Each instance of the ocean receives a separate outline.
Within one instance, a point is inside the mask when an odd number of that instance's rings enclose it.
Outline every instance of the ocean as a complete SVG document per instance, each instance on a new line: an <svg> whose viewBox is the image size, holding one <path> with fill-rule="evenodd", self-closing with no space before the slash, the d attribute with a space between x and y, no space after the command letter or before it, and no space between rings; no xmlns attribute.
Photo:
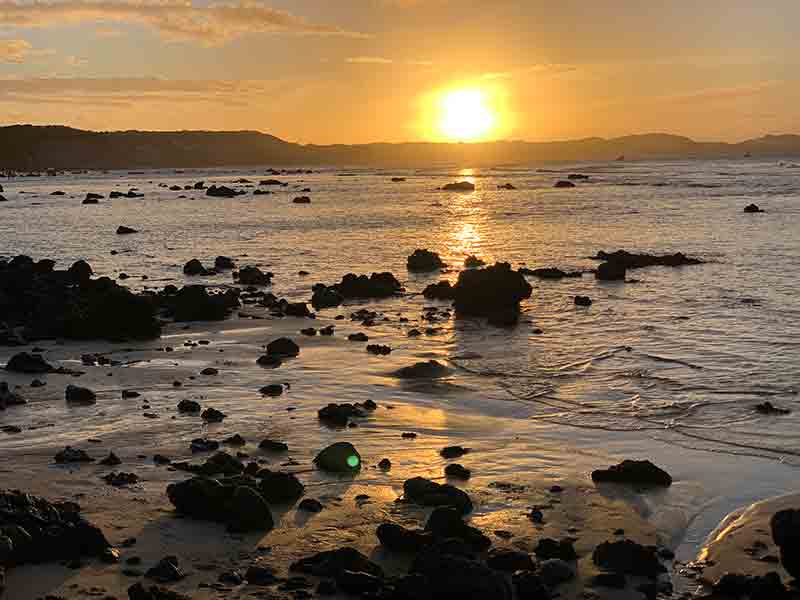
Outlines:
<svg viewBox="0 0 800 600"><path fill-rule="evenodd" d="M290 184L254 197L259 180L274 178L263 168L94 173L51 177L0 179L7 202L0 204L0 258L23 254L56 260L60 268L85 258L99 276L129 276L122 284L138 289L199 283L222 287L233 284L229 271L210 277L185 277L181 266L192 257L211 267L217 254L275 273L270 290L280 297L308 302L314 282L335 283L346 273L393 272L406 288L405 296L319 311L313 326L337 325L334 339L304 338L297 333L308 321L241 318L184 329L170 325L162 340L142 345L40 343L64 364L79 364L82 351L113 351L123 367L88 376L107 397L96 407L73 410L64 405L60 387L26 391L32 404L0 413L0 424L21 425L22 435L0 435L0 454L21 459L37 448L62 447L92 437L127 436L129 447L160 448L209 432L207 427L178 418L146 419L116 392L123 386L144 388L151 407L164 416L185 393L212 403L234 417L218 427L284 436L304 457L329 439L348 439L367 446L373 459L394 453L401 472L448 440L473 447L471 467L488 480L523 479L528 475L585 479L590 470L626 458L648 458L671 473L676 482L668 491L635 501L684 561L692 558L717 523L732 509L795 489L800 465L800 371L800 302L797 291L800 259L800 168L791 162L744 160L548 164L528 168L328 169L277 178ZM592 274L559 281L529 279L534 289L519 325L509 330L441 313L446 304L423 299L421 289L440 279L455 280L467 254L520 266L588 270L598 265L591 255L619 249L658 253L680 252L706 260L705 264L677 268L655 267L628 272L638 283L597 282ZM311 418L327 402L360 402L370 398L387 409L355 429L333 433ZM299 358L272 373L254 366L259 346L289 330L304 348ZM450 367L449 376L437 382L408 383L391 376L394 369L433 357ZM409 274L404 263L415 247L437 251L451 268L440 274ZM194 373L209 364L222 371L215 381L194 379L179 391L151 373ZM211 198L196 190L170 191L202 180L248 191L232 199ZM345 337L356 330L394 349L388 358L373 357ZM334 318L365 307L381 314L373 328ZM273 380L291 384L285 396L266 403L253 391ZM134 188L145 196L80 204L87 191L103 194ZM472 193L440 192L441 185L465 179L476 184ZM762 415L753 408L764 400L793 411L786 415ZM590 176L570 189L554 189L554 183L573 172ZM182 343L202 338L213 341L206 353ZM593 298L589 309L573 305L577 294ZM117 236L117 225L136 227L138 235ZM746 215L742 208L753 201L767 212ZM399 440L403 430L419 433L414 443ZM309 195L312 204L292 204L297 195ZM169 343L176 350L169 354L151 352ZM442 309L432 318L424 318L428 305ZM16 350L3 347L0 362ZM424 334L409 338L412 327Z"/></svg>

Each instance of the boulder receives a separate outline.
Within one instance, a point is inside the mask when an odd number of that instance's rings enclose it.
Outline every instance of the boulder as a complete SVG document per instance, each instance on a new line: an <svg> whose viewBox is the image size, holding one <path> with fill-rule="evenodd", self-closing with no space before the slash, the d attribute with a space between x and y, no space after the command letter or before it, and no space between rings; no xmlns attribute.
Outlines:
<svg viewBox="0 0 800 600"><path fill-rule="evenodd" d="M576 295L574 298L574 303L576 306L587 307L591 306L593 302L590 297L586 296Z"/></svg>
<svg viewBox="0 0 800 600"><path fill-rule="evenodd" d="M613 252L600 251L591 259L605 261L610 264L623 267L626 269L633 269L644 268L654 266L665 266L674 267L704 264L703 260L687 256L681 252L671 254L661 255L642 253L631 253L624 250L620 250Z"/></svg>
<svg viewBox="0 0 800 600"><path fill-rule="evenodd" d="M508 263L496 263L495 265L481 269L475 269L462 271L454 288L454 305L457 314L461 315L486 317L504 311L519 312L519 303L531 296L532 287L519 272L512 270Z"/></svg>
<svg viewBox="0 0 800 600"><path fill-rule="evenodd" d="M441 189L444 191L449 191L468 192L475 191L476 188L474 184L468 181L461 181L459 182L449 183L444 185Z"/></svg>
<svg viewBox="0 0 800 600"><path fill-rule="evenodd" d="M509 548L495 548L490 551L487 557L487 566L494 570L512 573L520 570L527 571L531 571L535 569L534 561L528 553L522 551Z"/></svg>
<svg viewBox="0 0 800 600"><path fill-rule="evenodd" d="M46 362L40 354L30 354L26 352L22 352L14 355L9 359L5 367L6 371L28 374L37 374L50 373L56 370L53 366Z"/></svg>
<svg viewBox="0 0 800 600"><path fill-rule="evenodd" d="M291 564L289 570L319 577L325 577L338 578L345 571L366 573L375 577L382 578L383 574L381 567L371 561L364 555L352 547L343 547L338 549L320 552L311 556L301 559Z"/></svg>
<svg viewBox="0 0 800 600"><path fill-rule="evenodd" d="M780 559L785 570L796 579L800 579L800 509L786 509L775 513L770 520L770 527L773 540L780 550Z"/></svg>
<svg viewBox="0 0 800 600"><path fill-rule="evenodd" d="M554 185L555 188L573 188L577 186L571 181L567 180L558 180Z"/></svg>
<svg viewBox="0 0 800 600"><path fill-rule="evenodd" d="M411 568L412 572L424 575L427 579L425 586L435 600L453 600L476 599L511 600L513 596L511 586L503 574L493 570L479 562L468 558L437 552L432 549L418 555Z"/></svg>
<svg viewBox="0 0 800 600"><path fill-rule="evenodd" d="M191 259L184 265L183 270L184 274L191 276L201 276L209 274L209 272L203 265L200 260L196 259Z"/></svg>
<svg viewBox="0 0 800 600"><path fill-rule="evenodd" d="M350 419L355 418L365 417L366 414L360 405L345 403L339 404L331 403L326 406L318 410L318 416L319 420L329 425L340 427L344 427L348 425Z"/></svg>
<svg viewBox="0 0 800 600"><path fill-rule="evenodd" d="M549 538L541 538L538 542L534 552L539 559L543 560L554 559L558 559L566 561L573 561L578 558L571 539L556 540Z"/></svg>
<svg viewBox="0 0 800 600"><path fill-rule="evenodd" d="M424 272L440 269L446 266L437 253L424 249L416 249L407 259L407 267L409 271Z"/></svg>
<svg viewBox="0 0 800 600"><path fill-rule="evenodd" d="M440 484L421 477L416 477L405 481L403 485L404 495L408 501L424 506L448 506L456 509L462 514L468 513L473 509L472 501L466 493L459 489L448 484Z"/></svg>
<svg viewBox="0 0 800 600"><path fill-rule="evenodd" d="M265 273L255 266L244 266L238 272L238 282L243 285L264 286L270 285L273 274L270 272Z"/></svg>
<svg viewBox="0 0 800 600"><path fill-rule="evenodd" d="M133 234L138 233L138 230L132 228L127 226L121 225L116 229L116 234L121 235Z"/></svg>
<svg viewBox="0 0 800 600"><path fill-rule="evenodd" d="M672 477L665 471L647 460L623 460L620 464L610 466L608 469L600 469L592 472L592 480L597 483L607 482L645 486L660 486L667 487L672 484Z"/></svg>
<svg viewBox="0 0 800 600"><path fill-rule="evenodd" d="M323 449L314 459L314 464L319 468L325 471L344 473L354 473L360 470L361 466L361 456L353 445L348 442L337 442Z"/></svg>
<svg viewBox="0 0 800 600"><path fill-rule="evenodd" d="M517 189L513 184L509 183L504 183L506 184L501 184L497 186L498 191L499 190L515 190Z"/></svg>
<svg viewBox="0 0 800 600"><path fill-rule="evenodd" d="M311 203L311 199L307 196L300 196L294 198L293 201L294 204L309 204Z"/></svg>
<svg viewBox="0 0 800 600"><path fill-rule="evenodd" d="M336 307L342 304L344 297L335 289L323 285L315 289L311 299L312 306L317 310L328 308Z"/></svg>
<svg viewBox="0 0 800 600"><path fill-rule="evenodd" d="M575 577L575 573L570 565L566 561L559 559L549 559L540 563L537 575L545 585L552 588L571 580Z"/></svg>
<svg viewBox="0 0 800 600"><path fill-rule="evenodd" d="M382 546L394 552L407 553L416 553L429 546L433 541L433 537L432 533L419 530L408 529L400 525L393 523L382 523L376 530L376 535Z"/></svg>
<svg viewBox="0 0 800 600"><path fill-rule="evenodd" d="M389 272L374 273L370 276L362 275L357 275L350 273L344 276L340 282L329 287L345 298L386 298L397 294L402 291L402 287L399 281Z"/></svg>
<svg viewBox="0 0 800 600"><path fill-rule="evenodd" d="M272 356L283 357L293 357L298 356L300 352L300 348L293 340L283 337L285 338L279 338L270 342L267 346L267 354Z"/></svg>
<svg viewBox="0 0 800 600"><path fill-rule="evenodd" d="M67 403L74 404L87 405L96 404L96 394L90 389L69 384L65 390L65 398Z"/></svg>
<svg viewBox="0 0 800 600"><path fill-rule="evenodd" d="M455 297L455 291L449 281L441 281L437 283L428 285L423 291L423 295L426 299L437 300L453 300Z"/></svg>
<svg viewBox="0 0 800 600"><path fill-rule="evenodd" d="M765 212L764 210L760 208L757 204L752 203L748 205L743 209L744 214L745 213L761 213Z"/></svg>
<svg viewBox="0 0 800 600"><path fill-rule="evenodd" d="M668 570L659 561L656 548L651 546L643 546L631 540L622 540L614 542L603 542L595 548L592 557L594 564L601 568L611 572L637 576L654 577Z"/></svg>
<svg viewBox="0 0 800 600"><path fill-rule="evenodd" d="M232 198L245 192L240 192L226 186L220 186L212 185L206 189L206 195L212 197Z"/></svg>
<svg viewBox="0 0 800 600"><path fill-rule="evenodd" d="M232 310L240 305L238 290L229 290L224 293L209 293L205 287L200 285L190 285L182 288L173 294L162 293L161 303L165 308L168 316L170 316L177 322L206 321L215 321L224 320Z"/></svg>
<svg viewBox="0 0 800 600"><path fill-rule="evenodd" d="M448 368L444 365L435 360L430 360L423 362L418 362L413 365L402 368L396 372L397 377L404 379L431 379L445 377L449 372Z"/></svg>
<svg viewBox="0 0 800 600"><path fill-rule="evenodd" d="M470 255L465 258L464 263L465 268L477 268L485 266L486 262L474 255Z"/></svg>
<svg viewBox="0 0 800 600"><path fill-rule="evenodd" d="M59 464L74 463L94 462L95 459L91 458L85 451L70 446L66 446L63 450L59 451L54 457L54 461Z"/></svg>
<svg viewBox="0 0 800 600"><path fill-rule="evenodd" d="M260 480L259 485L259 490L262 495L268 502L276 504L290 504L294 502L303 495L305 490L303 485L297 477L291 473L272 471L268 469L262 469L257 472L256 477Z"/></svg>
<svg viewBox="0 0 800 600"><path fill-rule="evenodd" d="M215 259L215 270L221 271L222 270L230 270L235 268L235 263L232 258L224 256L217 256Z"/></svg>

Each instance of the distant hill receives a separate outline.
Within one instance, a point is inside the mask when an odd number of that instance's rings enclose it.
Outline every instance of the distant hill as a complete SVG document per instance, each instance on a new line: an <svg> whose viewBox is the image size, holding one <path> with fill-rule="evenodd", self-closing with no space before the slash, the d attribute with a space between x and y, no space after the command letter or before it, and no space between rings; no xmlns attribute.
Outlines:
<svg viewBox="0 0 800 600"><path fill-rule="evenodd" d="M800 135L771 135L734 144L715 142L698 142L685 137L666 134L645 134L608 139L594 138L566 141L540 142L507 141L480 143L384 143L349 145L300 145L255 131L218 132L198 131L152 132L141 131L91 132L60 126L14 125L0 128L0 170L89 169L112 169L254 165L275 166L300 165L385 166L428 166L433 164L486 165L528 164L541 161L613 160L623 157L627 160L662 159L768 157L785 157L800 156Z"/></svg>

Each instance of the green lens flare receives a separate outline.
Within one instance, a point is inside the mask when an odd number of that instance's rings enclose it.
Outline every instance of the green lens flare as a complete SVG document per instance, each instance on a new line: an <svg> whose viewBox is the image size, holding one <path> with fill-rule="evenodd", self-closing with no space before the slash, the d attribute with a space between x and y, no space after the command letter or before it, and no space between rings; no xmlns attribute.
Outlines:
<svg viewBox="0 0 800 600"><path fill-rule="evenodd" d="M354 455L352 455L347 458L347 463L351 468L355 468L359 466L360 461L358 457Z"/></svg>

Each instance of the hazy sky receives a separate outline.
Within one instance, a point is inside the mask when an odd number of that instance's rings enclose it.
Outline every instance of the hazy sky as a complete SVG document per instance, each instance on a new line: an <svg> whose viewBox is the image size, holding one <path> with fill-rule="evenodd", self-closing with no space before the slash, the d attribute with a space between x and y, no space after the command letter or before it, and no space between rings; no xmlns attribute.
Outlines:
<svg viewBox="0 0 800 600"><path fill-rule="evenodd" d="M651 0L273 0L219 3L201 1L81 0L38 2L0 0L0 123L57 123L92 129L257 129L294 141L323 143L443 139L436 125L439 93L461 89L480 90L497 119L489 137L540 140L662 131L704 139L735 140L777 132L800 132L799 0Z"/></svg>

